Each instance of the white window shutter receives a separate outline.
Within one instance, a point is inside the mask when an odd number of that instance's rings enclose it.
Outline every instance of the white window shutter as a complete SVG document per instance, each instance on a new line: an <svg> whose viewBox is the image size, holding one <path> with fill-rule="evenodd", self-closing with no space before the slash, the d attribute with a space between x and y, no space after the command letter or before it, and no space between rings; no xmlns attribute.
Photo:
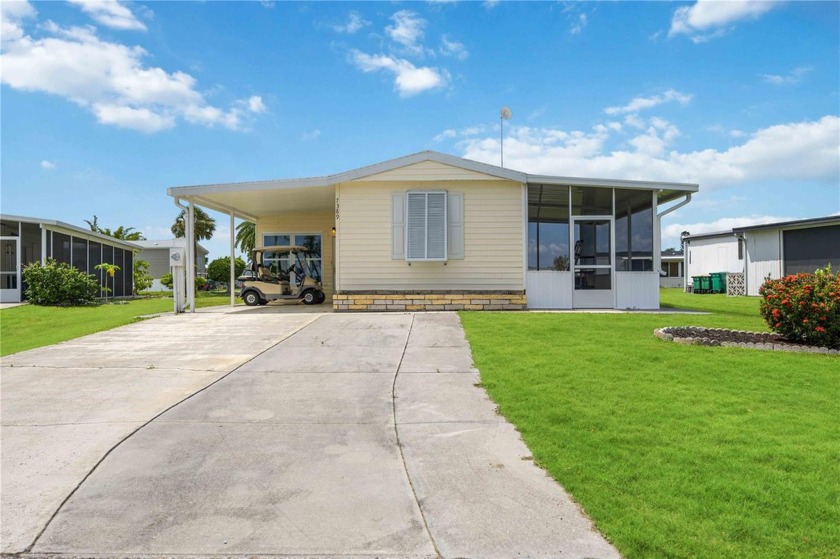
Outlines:
<svg viewBox="0 0 840 559"><path fill-rule="evenodd" d="M464 259L464 197L463 193L456 193L450 192L448 195L448 218L449 222L448 235L448 259Z"/></svg>
<svg viewBox="0 0 840 559"><path fill-rule="evenodd" d="M392 192L392 259L405 259L405 194L402 192Z"/></svg>
<svg viewBox="0 0 840 559"><path fill-rule="evenodd" d="M427 253L426 257L430 259L446 259L447 255L447 198L445 192L429 192L427 195Z"/></svg>
<svg viewBox="0 0 840 559"><path fill-rule="evenodd" d="M422 192L409 192L407 195L407 203L408 209L406 213L407 218L406 227L407 234L406 237L406 258L411 259L421 260L427 258L426 253L426 245L427 241L426 236L426 193Z"/></svg>

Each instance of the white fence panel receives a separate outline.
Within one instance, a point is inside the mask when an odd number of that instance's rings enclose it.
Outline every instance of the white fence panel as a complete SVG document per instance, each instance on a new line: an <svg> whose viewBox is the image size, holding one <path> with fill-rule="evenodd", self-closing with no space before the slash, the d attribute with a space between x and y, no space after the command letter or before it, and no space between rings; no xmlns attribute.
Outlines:
<svg viewBox="0 0 840 559"><path fill-rule="evenodd" d="M573 273L568 271L527 271L526 276L526 291L529 308L544 309L572 309Z"/></svg>
<svg viewBox="0 0 840 559"><path fill-rule="evenodd" d="M659 309L659 272L616 272L616 309Z"/></svg>

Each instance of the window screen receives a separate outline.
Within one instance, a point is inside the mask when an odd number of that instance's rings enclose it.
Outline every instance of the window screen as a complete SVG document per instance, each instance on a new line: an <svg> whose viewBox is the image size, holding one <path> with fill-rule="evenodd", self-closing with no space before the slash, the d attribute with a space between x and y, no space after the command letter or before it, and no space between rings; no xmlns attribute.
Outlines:
<svg viewBox="0 0 840 559"><path fill-rule="evenodd" d="M406 260L445 260L447 256L447 217L446 192L409 192L407 196L406 229Z"/></svg>
<svg viewBox="0 0 840 559"><path fill-rule="evenodd" d="M87 265L88 249L86 240L76 237L72 237L72 265L82 272L87 273Z"/></svg>
<svg viewBox="0 0 840 559"><path fill-rule="evenodd" d="M795 274L800 272L811 273L830 264L833 270L840 270L840 225L793 230L783 232L784 254L784 275Z"/></svg>
<svg viewBox="0 0 840 559"><path fill-rule="evenodd" d="M71 264L71 236L54 232L52 236L52 256L57 262Z"/></svg>

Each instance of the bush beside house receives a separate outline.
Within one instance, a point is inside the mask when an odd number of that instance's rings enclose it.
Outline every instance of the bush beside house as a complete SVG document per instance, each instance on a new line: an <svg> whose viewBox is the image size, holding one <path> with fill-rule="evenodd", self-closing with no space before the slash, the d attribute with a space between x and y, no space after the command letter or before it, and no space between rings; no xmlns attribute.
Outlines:
<svg viewBox="0 0 840 559"><path fill-rule="evenodd" d="M58 263L53 259L49 259L43 265L39 262L32 263L23 269L23 278L27 286L26 291L26 296L30 303L37 305L49 305L58 306L81 305L92 303L97 297L100 287L93 276L87 274L66 263Z"/></svg>
<svg viewBox="0 0 840 559"><path fill-rule="evenodd" d="M834 274L829 266L812 274L801 273L787 276L777 280L767 279L758 292L763 298L760 305L760 311L764 319L772 330L789 340L813 345L840 349L840 273Z"/></svg>

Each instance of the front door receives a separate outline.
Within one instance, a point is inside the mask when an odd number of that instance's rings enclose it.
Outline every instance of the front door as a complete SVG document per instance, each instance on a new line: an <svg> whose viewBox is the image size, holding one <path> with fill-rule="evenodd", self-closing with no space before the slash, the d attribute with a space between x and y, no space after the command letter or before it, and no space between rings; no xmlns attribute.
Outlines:
<svg viewBox="0 0 840 559"><path fill-rule="evenodd" d="M21 302L20 254L20 239L17 237L0 237L0 302Z"/></svg>
<svg viewBox="0 0 840 559"><path fill-rule="evenodd" d="M574 308L614 308L613 239L613 222L611 217L574 217L573 222L573 261L574 285L573 304Z"/></svg>

